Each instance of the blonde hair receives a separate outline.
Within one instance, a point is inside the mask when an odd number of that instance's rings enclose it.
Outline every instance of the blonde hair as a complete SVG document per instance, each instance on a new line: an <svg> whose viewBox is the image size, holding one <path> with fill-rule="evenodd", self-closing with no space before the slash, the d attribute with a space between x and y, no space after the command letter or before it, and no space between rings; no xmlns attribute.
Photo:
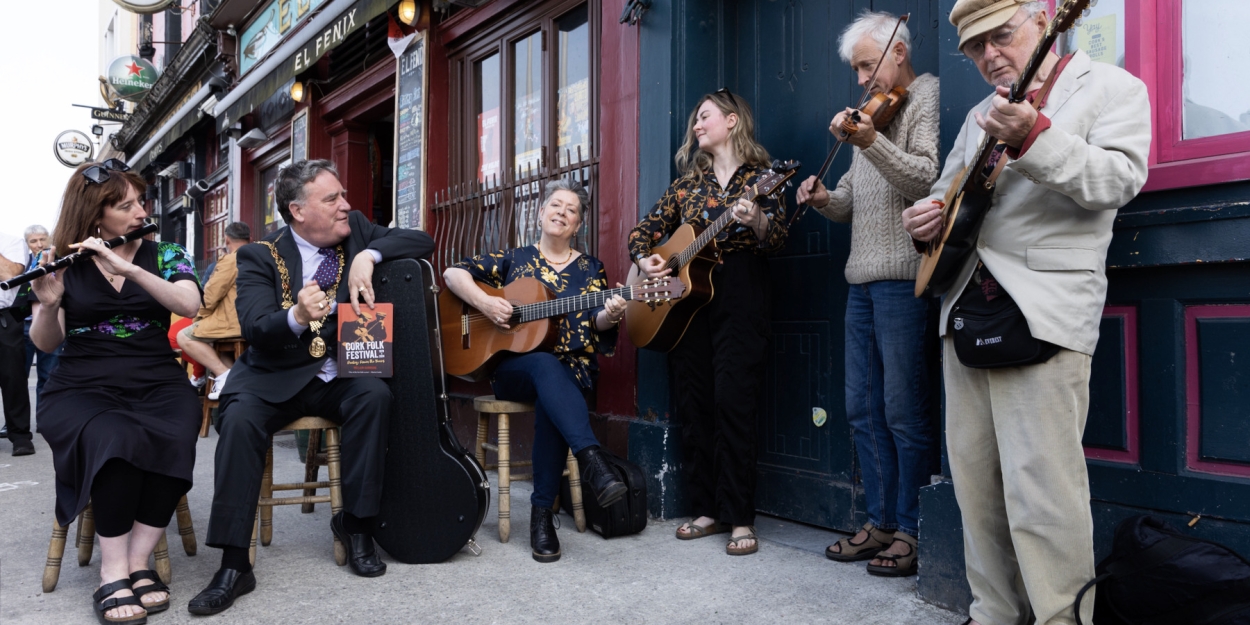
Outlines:
<svg viewBox="0 0 1250 625"><path fill-rule="evenodd" d="M738 122L729 132L729 139L738 157L750 166L759 168L770 167L771 160L767 150L755 140L753 115L749 106L744 100L724 90L703 96L698 102L689 116L685 141L676 153L675 164L681 176L702 184L704 177L704 171L711 168L714 159L713 155L699 148L694 128L697 121L698 113L704 102L710 101L726 116L733 114L737 116Z"/></svg>

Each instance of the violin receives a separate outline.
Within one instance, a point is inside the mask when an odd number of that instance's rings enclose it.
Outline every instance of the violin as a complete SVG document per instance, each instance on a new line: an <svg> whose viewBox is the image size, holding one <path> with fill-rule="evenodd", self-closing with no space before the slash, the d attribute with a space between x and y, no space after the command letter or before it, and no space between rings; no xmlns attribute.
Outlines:
<svg viewBox="0 0 1250 625"><path fill-rule="evenodd" d="M817 180L822 182L837 154L847 138L858 130L858 124L863 122L865 116L869 118L876 129L883 129L888 126L908 97L908 92L903 87L896 87L887 93L870 94L870 90L882 65L891 48L901 24L909 20L909 14L903 14L897 21L893 32L870 78L866 83L859 102L854 111L844 119L839 128L843 134L830 152L816 176ZM808 205L803 203L788 220L788 227L801 217Z"/></svg>

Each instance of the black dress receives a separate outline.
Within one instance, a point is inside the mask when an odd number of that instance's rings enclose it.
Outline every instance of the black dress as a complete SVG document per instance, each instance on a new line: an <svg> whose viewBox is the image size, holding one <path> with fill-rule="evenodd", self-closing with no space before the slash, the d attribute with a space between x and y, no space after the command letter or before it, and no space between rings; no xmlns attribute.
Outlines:
<svg viewBox="0 0 1250 625"><path fill-rule="evenodd" d="M64 527L86 507L95 475L107 461L117 457L143 470L191 482L201 413L198 397L167 340L171 312L135 282L127 279L119 293L91 261L63 270L64 293L61 306L65 314L66 340L60 362L45 385L37 417L38 430L52 449L56 478L56 521ZM181 245L143 241L132 263L170 282L196 279L193 263Z"/></svg>

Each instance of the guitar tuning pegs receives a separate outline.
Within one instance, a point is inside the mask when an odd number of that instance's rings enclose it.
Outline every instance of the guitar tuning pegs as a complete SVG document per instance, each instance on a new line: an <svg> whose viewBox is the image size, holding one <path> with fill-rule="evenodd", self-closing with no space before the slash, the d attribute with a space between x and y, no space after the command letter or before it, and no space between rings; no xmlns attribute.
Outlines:
<svg viewBox="0 0 1250 625"><path fill-rule="evenodd" d="M1091 9L1097 6L1098 2L1098 0L1090 0L1089 7Z"/></svg>

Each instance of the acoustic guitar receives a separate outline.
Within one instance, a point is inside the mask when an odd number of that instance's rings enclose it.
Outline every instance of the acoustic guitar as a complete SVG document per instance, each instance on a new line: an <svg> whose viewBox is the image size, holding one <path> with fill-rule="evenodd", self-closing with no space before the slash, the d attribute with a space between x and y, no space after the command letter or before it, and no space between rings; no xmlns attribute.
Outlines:
<svg viewBox="0 0 1250 625"><path fill-rule="evenodd" d="M630 340L637 347L666 352L674 348L684 335L694 315L711 300L714 294L711 275L720 258L720 251L713 242L716 236L733 221L732 211L728 205L718 219L705 229L701 230L688 223L679 226L664 244L652 248L651 253L667 259L666 267L672 270L671 276L682 284L686 296L675 302L640 301L628 304L626 312L626 326ZM752 188L748 200L754 202L757 198L772 196L784 190L784 185L796 174L801 163L791 160L784 163L774 160L770 172L762 177ZM636 262L631 269L627 283L633 283L643 278Z"/></svg>
<svg viewBox="0 0 1250 625"><path fill-rule="evenodd" d="M991 206L997 179L1007 161L1005 144L987 133L981 143L974 161L960 173L945 195L942 211L943 228L940 238L922 245L922 257L914 291L916 297L941 295L950 289L975 245L984 219ZM1071 28L1083 11L1087 10L1090 0L1066 0L1057 10L1021 75L1011 88L1010 101L1014 103L1025 101L1027 91L1059 34ZM1054 78L1054 74L1043 89L1048 89Z"/></svg>
<svg viewBox="0 0 1250 625"><path fill-rule="evenodd" d="M487 377L501 358L508 354L526 353L537 350L551 351L557 344L559 320L553 318L602 306L611 297L618 295L628 301L663 303L682 297L686 286L679 281L667 278L649 280L629 286L559 298L536 278L519 278L499 289L477 282L477 286L490 295L503 298L513 303L513 311L507 322L507 329L498 326L483 314L457 297L450 289L444 289L439 297L443 352L446 360L446 370L451 375L472 381L480 381Z"/></svg>

